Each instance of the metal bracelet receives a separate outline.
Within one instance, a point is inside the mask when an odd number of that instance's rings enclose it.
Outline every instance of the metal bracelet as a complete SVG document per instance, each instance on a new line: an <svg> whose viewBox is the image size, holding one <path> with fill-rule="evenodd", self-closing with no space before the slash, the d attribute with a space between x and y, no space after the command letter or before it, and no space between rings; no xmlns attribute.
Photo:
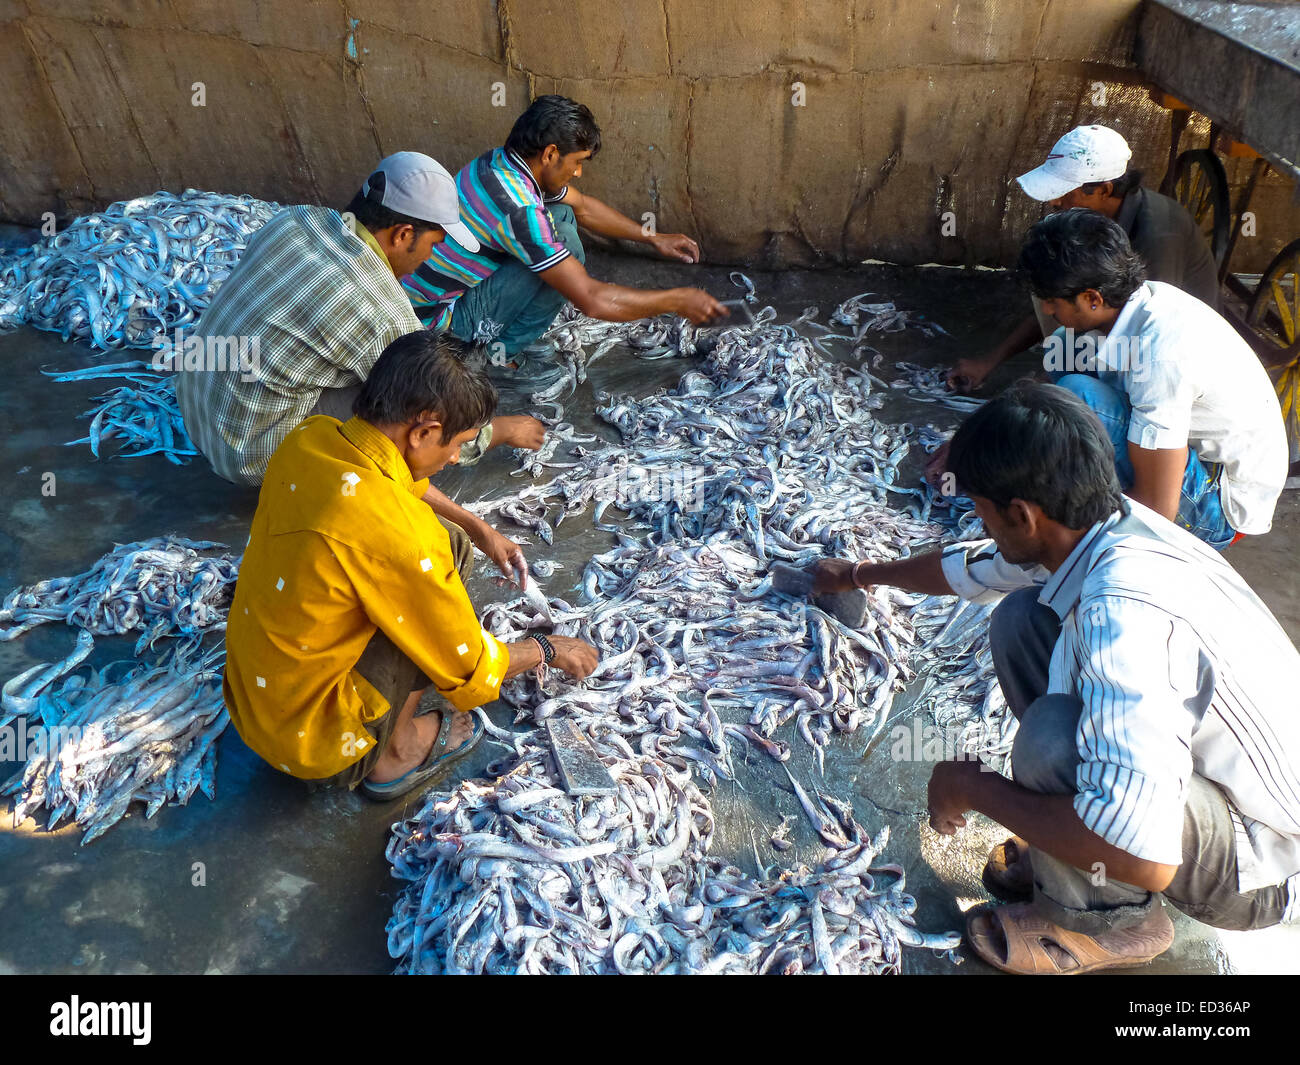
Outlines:
<svg viewBox="0 0 1300 1065"><path fill-rule="evenodd" d="M860 560L854 564L851 570L851 580L853 585L856 589L863 590L865 587L859 579L859 567L866 564L870 564L868 560Z"/></svg>

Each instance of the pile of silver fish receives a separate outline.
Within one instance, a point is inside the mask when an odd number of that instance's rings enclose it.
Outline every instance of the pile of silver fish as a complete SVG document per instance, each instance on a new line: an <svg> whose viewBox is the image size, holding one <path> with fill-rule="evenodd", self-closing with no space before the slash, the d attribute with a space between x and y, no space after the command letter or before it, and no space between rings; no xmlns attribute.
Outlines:
<svg viewBox="0 0 1300 1065"><path fill-rule="evenodd" d="M0 693L0 728L18 719L26 757L23 767L0 790L0 796L15 796L14 825L45 810L45 828L52 830L68 817L84 831L82 845L93 841L122 819L132 802L144 803L146 817L152 817L165 803L186 804L196 789L214 798L216 741L228 722L221 688L224 644L197 656L196 644L178 644L154 665L126 661L84 674L75 671L93 649L93 636L82 629L73 652L61 662L37 665L10 680Z"/></svg>
<svg viewBox="0 0 1300 1065"><path fill-rule="evenodd" d="M887 840L887 830L870 840L844 804L836 806L844 842L813 869L803 866L757 879L707 856L714 825L711 806L686 769L670 757L630 751L604 759L618 789L615 795L570 797L553 785L543 750L531 743L511 768L491 782L464 781L445 797L431 799L415 817L396 825L387 852L395 876L407 882L387 926L389 951L405 974L528 974L883 973L899 971L901 944L952 949L954 936L925 936L913 926L914 899L905 894L902 868L873 864Z"/></svg>
<svg viewBox="0 0 1300 1065"><path fill-rule="evenodd" d="M183 465L198 453L186 431L170 374L153 371L148 363L137 361L95 367L69 372L44 372L58 382L104 379L123 379L128 382L96 398L99 405L80 416L91 422L87 437L67 442L66 446L89 444L93 455L98 459L102 443L111 439L121 441L117 454L122 457L136 457L157 453L163 454L172 464Z"/></svg>
<svg viewBox="0 0 1300 1065"><path fill-rule="evenodd" d="M117 546L82 574L42 581L10 592L0 610L0 639L10 640L46 622L61 621L79 630L75 649L60 662L39 664L10 679L0 690L0 727L18 719L25 739L19 757L25 765L0 791L0 795L16 795L15 824L46 809L46 828L54 829L68 816L85 831L84 845L120 821L133 801L142 802L149 818L166 802L185 804L196 789L214 795L216 740L228 722L221 689L224 643L204 649L206 634L223 632L239 561L230 555L200 554L225 545L170 536ZM93 650L93 636L127 633L141 631L133 661L117 662L86 675L76 671ZM137 658L164 637L173 641L156 663L143 663Z"/></svg>
<svg viewBox="0 0 1300 1065"><path fill-rule="evenodd" d="M563 687L552 696L521 680L508 685L502 695L535 723L561 712L619 751L651 741L668 744L710 783L733 779L730 742L739 741L783 763L790 755L788 742L777 734L787 730L806 740L820 766L832 735L870 727L873 736L882 729L892 694L912 675L906 663L915 639L910 624L896 607L897 589L874 590L868 623L862 631L847 628L829 614L773 593L759 561L743 541L718 533L703 541L671 541L667 544L627 543L591 559L584 576L586 604L576 607L552 597L545 612L528 602L488 607L483 625L504 641L522 639L530 629L545 625L557 634L581 638L602 650L602 662L580 687Z"/></svg>
<svg viewBox="0 0 1300 1065"><path fill-rule="evenodd" d="M403 971L768 971L871 972L897 969L899 944L952 949L957 934L923 935L910 923L913 906L895 866L882 890L869 873L885 840L867 841L849 805L804 787L784 765L792 792L829 851L819 866L751 879L707 855L713 810L691 774L712 786L734 778L733 742L785 764L796 737L809 744L820 766L832 734L882 730L892 697L909 677L917 639L907 613L922 600L885 587L872 590L867 624L854 631L810 604L776 595L765 572L774 558L803 565L829 554L888 559L942 535L925 517L934 493L897 484L912 429L877 422L870 378L852 366L827 362L794 325L776 325L769 307L749 324L724 328L676 389L640 399L605 397L598 411L623 441L593 450L574 443L556 478L470 508L523 524L549 543L563 518L594 506L597 525L617 533L619 545L593 558L582 575L583 604L533 595L486 610L483 625L505 641L538 627L585 639L601 650L602 662L580 686L518 677L501 694L533 729L490 732L512 749L495 782L462 784L447 797L434 796L397 831L389 853L397 876L410 881L390 921L390 950ZM536 725L561 712L581 729L620 783L618 797L568 798L553 778ZM603 525L610 507L628 512L630 521ZM772 850L786 848L785 822L773 831Z"/></svg>
<svg viewBox="0 0 1300 1065"><path fill-rule="evenodd" d="M870 417L882 401L868 375L849 365L826 363L793 325L771 325L767 308L754 324L723 329L700 370L688 371L675 390L640 400L599 395L598 415L621 431L624 447L572 448L560 476L507 497L470 506L481 515L496 513L532 530L548 544L561 521L594 505L597 525L610 507L631 510L666 537L702 536L726 525L744 525L761 563L776 558L799 562L873 543L898 542L906 555L909 542L937 535L926 526L935 495L924 488L906 488L896 481L898 465L908 453L913 426L889 426ZM901 514L886 503L890 497L911 497ZM633 479L644 481L645 491L628 490Z"/></svg>
<svg viewBox="0 0 1300 1065"><path fill-rule="evenodd" d="M280 209L280 205L251 198L188 189L181 195L162 192L112 204L103 211L80 217L63 230L0 263L0 329L12 329L25 324L85 342L100 351L148 346L197 320L246 247L249 237Z"/></svg>
<svg viewBox="0 0 1300 1065"><path fill-rule="evenodd" d="M155 347L196 322L245 249L250 237L280 209L280 205L256 199L187 189L181 196L162 192L112 204L103 211L78 218L62 231L0 261L0 331L27 325L61 334L64 340L82 340L98 351ZM122 363L114 366L49 375L60 381L123 377L126 382L99 398L99 404L82 416L92 421L89 435L70 444L89 443L97 458L101 441L116 436L121 442L118 455L130 458L159 452L178 465L197 453L184 428L171 379L142 363Z"/></svg>
<svg viewBox="0 0 1300 1065"><path fill-rule="evenodd" d="M85 572L75 576L54 578L11 590L0 608L0 640L11 640L42 624L57 620L99 636L141 631L135 653L139 655L162 637L186 637L188 643L197 642L205 632L224 631L227 610L238 571L238 560L229 554L205 555L199 553L224 548L224 544L168 536L116 546Z"/></svg>
<svg viewBox="0 0 1300 1065"><path fill-rule="evenodd" d="M942 327L920 315L897 308L893 301L877 298L877 294L868 292L853 296L838 305L830 316L830 324L854 328L854 341L861 343L866 334L872 332L897 332L914 328L926 336L949 335Z"/></svg>
<svg viewBox="0 0 1300 1065"><path fill-rule="evenodd" d="M635 356L644 360L695 355L697 338L703 332L683 318L668 315L626 323L607 322L586 316L566 302L552 325L536 344L521 351L519 376L529 378L537 374L539 360L545 366L549 380L531 396L535 415L551 426L564 419L563 400L572 395L579 385L586 381L589 367L615 347L621 345L631 348ZM499 355L491 360L499 365L507 361L507 356Z"/></svg>

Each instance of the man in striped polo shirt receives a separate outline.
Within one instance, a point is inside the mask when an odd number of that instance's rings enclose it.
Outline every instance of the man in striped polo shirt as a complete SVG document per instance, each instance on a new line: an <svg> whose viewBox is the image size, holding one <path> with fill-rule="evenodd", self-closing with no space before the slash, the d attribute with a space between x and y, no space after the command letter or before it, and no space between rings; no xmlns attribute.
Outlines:
<svg viewBox="0 0 1300 1065"><path fill-rule="evenodd" d="M1019 722L1012 755L1013 782L969 759L936 765L928 785L931 826L952 835L975 809L1016 833L992 852L983 876L991 891L1018 902L974 913L967 921L967 940L978 955L1001 970L1023 973L1080 972L1147 962L1171 946L1175 933L1157 895L1202 923L1229 929L1263 928L1300 917L1300 717L1294 710L1300 683L1300 654L1264 604L1217 552L1143 505L1120 494L1110 440L1084 401L1057 385L1021 385L973 413L953 437L949 466L993 537L885 564L828 560L815 569L815 592L881 583L918 591L1000 603L991 618L990 643L1001 689Z"/></svg>
<svg viewBox="0 0 1300 1065"><path fill-rule="evenodd" d="M727 310L709 294L697 288L643 290L596 281L587 274L578 225L605 237L648 244L664 257L691 263L699 261L699 245L685 234L653 233L592 196L581 194L570 182L581 176L583 163L600 149L600 132L588 108L562 96L547 95L538 98L517 120L504 146L490 150L460 170L456 178L460 199L460 216L479 246L475 251L451 237L433 249L431 256L403 283L421 323L466 341L501 344L506 355L513 355L544 334L567 298L585 315L609 321L630 321L673 311L700 325L727 316Z"/></svg>

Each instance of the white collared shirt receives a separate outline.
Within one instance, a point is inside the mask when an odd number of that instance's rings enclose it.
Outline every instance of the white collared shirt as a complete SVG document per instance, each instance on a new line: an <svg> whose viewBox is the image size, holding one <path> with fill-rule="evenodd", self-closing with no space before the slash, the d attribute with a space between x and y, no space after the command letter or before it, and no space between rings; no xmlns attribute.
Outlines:
<svg viewBox="0 0 1300 1065"><path fill-rule="evenodd" d="M1050 665L1048 692L1074 694L1084 703L1077 738L1079 757L1075 810L1088 828L1119 849L1152 862L1181 865L1184 805L1193 771L1218 785L1227 797L1236 832L1241 891L1279 884L1300 870L1300 654L1265 605L1217 552L1139 503L1125 499L1125 510L1092 527L1055 573L1006 563L991 540L955 544L944 550L943 572L954 592L967 599L993 599L1018 588L1041 585L1040 600L1063 620Z"/></svg>
<svg viewBox="0 0 1300 1065"><path fill-rule="evenodd" d="M1165 282L1146 282L1128 299L1110 333L1097 344L1097 378L1127 394L1132 406L1128 440L1144 449L1194 448L1203 462L1223 464L1219 499L1232 529L1249 534L1263 534L1270 530L1274 510L1288 473L1289 453L1279 403L1268 375L1249 345L1223 317L1198 299Z"/></svg>

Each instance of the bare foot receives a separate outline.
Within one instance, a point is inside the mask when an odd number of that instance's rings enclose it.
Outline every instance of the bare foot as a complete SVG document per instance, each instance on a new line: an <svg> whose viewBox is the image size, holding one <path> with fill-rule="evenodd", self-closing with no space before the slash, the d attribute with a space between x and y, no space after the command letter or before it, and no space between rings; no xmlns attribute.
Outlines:
<svg viewBox="0 0 1300 1065"><path fill-rule="evenodd" d="M405 729L395 730L389 744L366 779L375 784L388 783L424 763L429 757L441 726L442 711L435 711L410 719ZM443 753L449 753L468 741L473 733L473 719L470 713L455 713L452 720L451 733Z"/></svg>

